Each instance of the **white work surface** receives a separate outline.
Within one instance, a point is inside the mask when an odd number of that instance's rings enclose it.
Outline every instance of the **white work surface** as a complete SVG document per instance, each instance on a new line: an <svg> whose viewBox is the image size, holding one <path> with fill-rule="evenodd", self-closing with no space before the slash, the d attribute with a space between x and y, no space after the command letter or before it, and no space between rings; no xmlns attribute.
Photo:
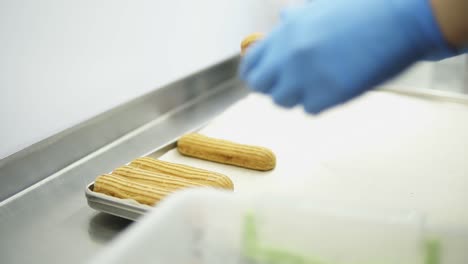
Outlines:
<svg viewBox="0 0 468 264"><path fill-rule="evenodd" d="M287 110L274 106L269 98L254 94L237 103L200 131L200 133L241 143L270 147L277 154L277 167L271 172L260 172L182 156L174 149L163 155L161 159L220 172L229 176L234 182L236 195L232 196L224 192L186 193L182 192L168 198L106 249L91 263L126 263L137 261L141 263L154 263L157 259L163 263L219 263L219 258L231 263L244 263L239 257L240 218L242 208L253 208L260 216L265 205L272 209L269 216L264 216L263 224L285 221L287 228L271 229L269 239L292 242L301 234L310 239L302 240L302 245L309 245L314 239L320 243L309 248L314 252L329 241L330 245L349 240L345 237L336 241L326 239L334 230L324 231L314 217L306 217L294 209L303 206L308 212L314 208L339 209L350 215L366 211L372 215L391 220L393 216L417 217L423 215L423 222L414 229L404 229L394 232L389 225L383 228L383 239L407 238L391 245L363 244L367 252L400 246L399 251L418 252L415 248L410 249L413 235L421 227L425 238L436 238L442 243L441 259L443 264L464 264L468 258L468 176L467 150L468 146L468 105L410 97L382 91L369 93L353 102L317 116L305 115L301 109ZM360 232L359 238L352 236L351 248L358 247L364 233ZM256 202L263 207L255 207ZM343 232L351 228L347 225Z"/></svg>
<svg viewBox="0 0 468 264"><path fill-rule="evenodd" d="M307 115L299 108L287 110L274 106L269 98L259 95L251 95L228 110L199 132L206 135L242 143L264 146L273 150L277 157L277 167L271 172L260 172L182 156L175 149L160 158L224 173L233 179L236 191L273 189L288 192L290 185L273 186L274 179L290 181L297 194L296 183L312 197L384 207L422 211L428 215L430 224L468 228L468 107L452 103L430 101L383 92L373 92L356 101L316 117Z"/></svg>
<svg viewBox="0 0 468 264"><path fill-rule="evenodd" d="M300 108L288 110L274 106L268 97L252 94L232 107L200 131L200 133L241 143L270 147L277 155L277 167L271 172L259 172L182 156L174 149L160 159L208 169L226 174L234 181L236 192L274 192L304 196L303 203L325 202L330 205L416 212L424 216L429 233L450 237L446 241L447 251L466 252L467 244L461 242L468 233L468 106L452 103L422 99L378 91L369 93L358 100L317 116L306 115ZM465 257L461 257L449 263L456 263Z"/></svg>

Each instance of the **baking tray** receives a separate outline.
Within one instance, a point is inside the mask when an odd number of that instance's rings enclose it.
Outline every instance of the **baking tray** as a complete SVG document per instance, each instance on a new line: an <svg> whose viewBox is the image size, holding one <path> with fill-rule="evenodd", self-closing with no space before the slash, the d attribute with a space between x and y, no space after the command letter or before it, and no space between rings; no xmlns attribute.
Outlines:
<svg viewBox="0 0 468 264"><path fill-rule="evenodd" d="M146 205L141 204L133 200L129 199L122 199L99 193L93 191L94 187L94 181L86 185L85 194L88 205L95 210L131 220L136 220L154 207ZM144 157L148 157L157 158L163 155L168 151L176 147L176 142L175 140L167 144L162 147L158 148L143 156ZM201 128L194 130L197 131Z"/></svg>

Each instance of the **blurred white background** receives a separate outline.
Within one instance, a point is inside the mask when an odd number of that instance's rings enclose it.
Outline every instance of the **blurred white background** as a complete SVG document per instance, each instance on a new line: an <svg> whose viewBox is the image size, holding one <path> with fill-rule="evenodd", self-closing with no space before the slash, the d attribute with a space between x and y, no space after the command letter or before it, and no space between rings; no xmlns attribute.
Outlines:
<svg viewBox="0 0 468 264"><path fill-rule="evenodd" d="M186 1L178 0L166 1L144 0L139 1L109 0L88 0L74 1L52 0L2 0L0 4L0 125L0 159L120 104L224 59L239 52L239 44L244 36L254 31L266 31L277 20L279 10L286 4L301 1L287 0L208 0ZM460 59L439 64L423 63L395 82L402 85L467 91L466 79L453 76L467 76L467 59Z"/></svg>

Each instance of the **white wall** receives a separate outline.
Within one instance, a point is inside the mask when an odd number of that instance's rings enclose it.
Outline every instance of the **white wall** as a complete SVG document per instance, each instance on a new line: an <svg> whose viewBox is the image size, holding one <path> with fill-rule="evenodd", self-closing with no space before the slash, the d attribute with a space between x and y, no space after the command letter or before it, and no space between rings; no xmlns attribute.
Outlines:
<svg viewBox="0 0 468 264"><path fill-rule="evenodd" d="M0 159L45 138L120 104L197 70L222 60L238 52L240 40L251 31L265 30L277 19L277 12L287 0L169 0L165 1L151 0L83 0L77 1L55 0L1 0L0 7Z"/></svg>

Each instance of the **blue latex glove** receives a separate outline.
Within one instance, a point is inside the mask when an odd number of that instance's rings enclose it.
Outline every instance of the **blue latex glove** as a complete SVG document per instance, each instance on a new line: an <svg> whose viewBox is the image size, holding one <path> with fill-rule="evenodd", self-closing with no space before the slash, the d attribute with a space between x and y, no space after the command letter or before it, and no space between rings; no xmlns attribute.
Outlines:
<svg viewBox="0 0 468 264"><path fill-rule="evenodd" d="M297 104L303 104L306 111L310 113L317 113L355 97L399 73L413 63L424 58L430 54L452 52L443 38L434 17L428 0L318 0L282 14L283 19L266 38L250 48L243 60L240 70L240 75L254 91L270 94L277 104L287 107L291 107Z"/></svg>

